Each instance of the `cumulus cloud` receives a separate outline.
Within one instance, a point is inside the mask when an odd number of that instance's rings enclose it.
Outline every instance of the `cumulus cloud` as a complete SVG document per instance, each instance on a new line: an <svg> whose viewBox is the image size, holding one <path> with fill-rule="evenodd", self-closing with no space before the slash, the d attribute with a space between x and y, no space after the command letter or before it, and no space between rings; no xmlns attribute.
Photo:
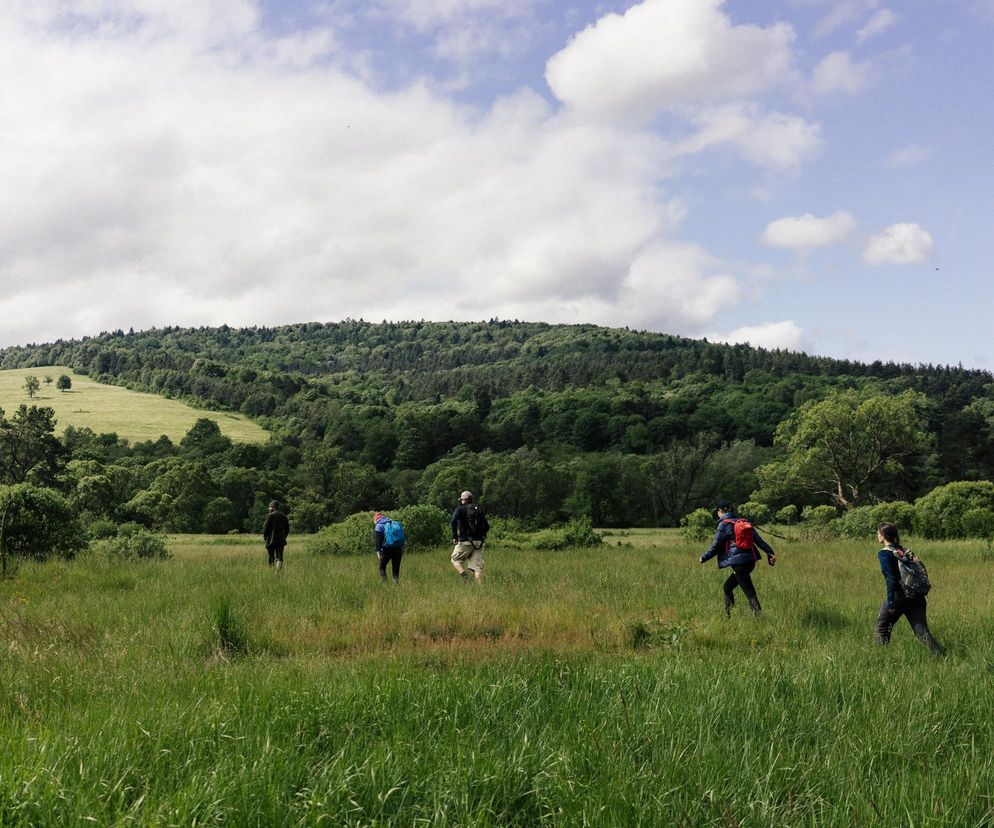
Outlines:
<svg viewBox="0 0 994 828"><path fill-rule="evenodd" d="M871 264L913 264L929 260L933 251L933 238L928 232L915 223L899 223L889 227L870 239L864 252L864 260Z"/></svg>
<svg viewBox="0 0 994 828"><path fill-rule="evenodd" d="M858 43L862 43L874 36L888 29L898 21L898 16L891 10L887 8L883 8L874 13L870 20L857 31L856 38Z"/></svg>
<svg viewBox="0 0 994 828"><path fill-rule="evenodd" d="M791 77L791 43L795 34L790 26L780 23L765 28L753 25L736 25L720 10L724 0L646 0L621 14L608 14L574 37L566 47L547 62L546 79L557 98L575 109L635 117L649 117L668 107L680 104L713 102L746 97L784 82Z"/></svg>
<svg viewBox="0 0 994 828"><path fill-rule="evenodd" d="M791 319L760 325L742 327L725 334L712 334L709 339L720 342L749 344L755 347L760 347L770 349L782 349L794 351L803 350L805 346L805 339L802 329Z"/></svg>
<svg viewBox="0 0 994 828"><path fill-rule="evenodd" d="M0 86L0 250L0 298L5 344L95 333L104 329L180 324L273 324L304 319L516 317L636 325L691 334L703 331L719 312L741 299L736 271L697 246L672 239L687 206L665 195L661 175L675 148L657 134L561 112L527 89L482 110L458 106L419 83L386 95L340 68L336 32L323 30L275 39L264 32L252 2L210 4L218 19L205 24L199 2L95 0L68 23L59 0L37 0L6 16L0 30L0 72L19 81ZM762 162L780 164L796 159L812 141L803 122L745 107L736 118L702 115L703 148L723 141ZM769 153L746 134L765 125L782 137L797 133L794 149Z"/></svg>
<svg viewBox="0 0 994 828"><path fill-rule="evenodd" d="M879 0L832 0L828 4L830 8L817 24L816 35L823 37L833 33L838 29L860 19L873 10L879 5Z"/></svg>
<svg viewBox="0 0 994 828"><path fill-rule="evenodd" d="M856 219L847 211L837 211L823 218L819 218L810 213L797 217L785 217L771 222L760 236L759 242L768 247L799 250L835 244L845 241L856 228Z"/></svg>
<svg viewBox="0 0 994 828"><path fill-rule="evenodd" d="M819 97L837 93L856 93L865 86L869 77L870 67L869 63L854 63L848 52L838 51L828 55L814 68L811 84L812 93Z"/></svg>

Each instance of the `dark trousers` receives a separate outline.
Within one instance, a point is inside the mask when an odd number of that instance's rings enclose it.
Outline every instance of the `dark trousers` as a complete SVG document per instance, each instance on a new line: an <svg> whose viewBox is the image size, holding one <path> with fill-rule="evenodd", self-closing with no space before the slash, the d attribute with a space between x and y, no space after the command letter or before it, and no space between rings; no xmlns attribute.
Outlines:
<svg viewBox="0 0 994 828"><path fill-rule="evenodd" d="M282 565L284 557L284 545L278 546L267 546L266 548L268 555L268 562L271 567L278 561Z"/></svg>
<svg viewBox="0 0 994 828"><path fill-rule="evenodd" d="M379 563L379 570L381 579L386 580L387 575L386 570L388 562L391 564L393 581L398 581L401 561L403 554L403 547L397 548L390 548L384 547L378 555Z"/></svg>
<svg viewBox="0 0 994 828"><path fill-rule="evenodd" d="M754 612L759 613L761 608L751 577L753 571L755 567L755 561L751 561L745 564L731 566L732 573L726 580L723 586L726 613L730 613L731 608L734 604L734 591L737 586L741 588Z"/></svg>
<svg viewBox="0 0 994 828"><path fill-rule="evenodd" d="M944 654L944 650L929 630L926 617L926 597L920 597L911 599L901 599L895 602L895 607L893 611L888 609L886 601L882 606L876 622L875 631L875 642L881 645L885 645L889 643L893 626L902 616L906 617L918 639L930 649L933 653L940 656Z"/></svg>

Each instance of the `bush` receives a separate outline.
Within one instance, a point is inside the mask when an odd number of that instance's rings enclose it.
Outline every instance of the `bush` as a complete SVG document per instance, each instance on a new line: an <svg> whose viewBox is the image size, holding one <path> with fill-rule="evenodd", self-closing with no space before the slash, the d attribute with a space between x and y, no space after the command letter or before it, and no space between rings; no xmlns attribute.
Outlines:
<svg viewBox="0 0 994 828"><path fill-rule="evenodd" d="M681 518L681 533L687 540L696 543L705 542L715 536L716 524L714 517L707 509L700 508Z"/></svg>
<svg viewBox="0 0 994 828"><path fill-rule="evenodd" d="M532 537L532 542L539 550L559 550L567 548L586 547L596 546L602 543L602 537L595 532L588 517L571 520L563 524L547 528L536 533Z"/></svg>
<svg viewBox="0 0 994 828"><path fill-rule="evenodd" d="M98 519L89 524L88 529L90 538L94 540L99 540L116 536L118 532L118 524L114 521L106 519Z"/></svg>
<svg viewBox="0 0 994 828"><path fill-rule="evenodd" d="M888 522L894 524L900 530L906 532L911 531L914 525L915 507L910 503L903 501L894 501L877 504L870 509L875 524L874 531L881 523Z"/></svg>
<svg viewBox="0 0 994 828"><path fill-rule="evenodd" d="M994 511L983 509L973 508L965 511L962 516L962 525L964 533L967 537L989 539L994 538Z"/></svg>
<svg viewBox="0 0 994 828"><path fill-rule="evenodd" d="M9 555L43 559L54 553L69 560L88 547L87 534L68 501L60 493L48 488L23 483L10 486L0 486L0 515L7 514L3 537L4 548Z"/></svg>
<svg viewBox="0 0 994 828"><path fill-rule="evenodd" d="M344 520L326 527L313 535L307 546L308 550L316 554L351 555L371 552L374 548L372 512L359 512L348 517ZM412 505L386 513L403 524L407 541L405 551L421 551L445 545L449 535L449 516L442 510L434 506Z"/></svg>
<svg viewBox="0 0 994 828"><path fill-rule="evenodd" d="M963 516L971 510L994 511L994 483L988 481L964 482L951 483L938 487L917 500L914 505L914 527L917 533L931 539L954 538L965 537L967 533L963 523Z"/></svg>
<svg viewBox="0 0 994 828"><path fill-rule="evenodd" d="M826 528L830 525L832 521L838 517L838 513L835 507L827 505L819 506L808 506L803 509L801 515L803 522L821 528Z"/></svg>
<svg viewBox="0 0 994 828"><path fill-rule="evenodd" d="M773 516L773 522L784 525L792 525L797 523L799 519L799 512L797 506L793 504L789 504L776 512Z"/></svg>
<svg viewBox="0 0 994 828"><path fill-rule="evenodd" d="M861 538L874 537L878 526L881 521L876 520L873 513L873 507L864 506L854 508L839 518L836 525L838 532L841 536L852 538Z"/></svg>
<svg viewBox="0 0 994 828"><path fill-rule="evenodd" d="M772 510L766 505L762 503L754 501L748 501L740 506L738 510L738 514L755 524L764 524L769 522L772 515Z"/></svg>
<svg viewBox="0 0 994 828"><path fill-rule="evenodd" d="M171 557L164 539L160 534L150 531L137 523L126 523L119 527L116 536L104 538L95 542L92 547L93 553L107 558L129 560L146 559L164 560Z"/></svg>

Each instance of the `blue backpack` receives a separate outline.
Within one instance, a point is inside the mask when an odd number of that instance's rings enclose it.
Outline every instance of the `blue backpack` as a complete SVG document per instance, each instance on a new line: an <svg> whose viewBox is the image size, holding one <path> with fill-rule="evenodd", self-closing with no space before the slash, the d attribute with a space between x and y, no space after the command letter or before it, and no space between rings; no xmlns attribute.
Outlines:
<svg viewBox="0 0 994 828"><path fill-rule="evenodd" d="M384 547L393 548L401 548L405 546L406 540L405 532L400 522L393 519L389 519L385 521L383 528L384 530Z"/></svg>

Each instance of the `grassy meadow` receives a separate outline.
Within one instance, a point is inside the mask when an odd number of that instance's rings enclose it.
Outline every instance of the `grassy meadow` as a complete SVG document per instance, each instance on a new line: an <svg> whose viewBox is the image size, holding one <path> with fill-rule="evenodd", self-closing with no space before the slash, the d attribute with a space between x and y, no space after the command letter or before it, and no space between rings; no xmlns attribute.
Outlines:
<svg viewBox="0 0 994 828"><path fill-rule="evenodd" d="M755 578L765 613L755 619L742 602L726 620L716 566L696 563L701 549L670 531L609 532L602 548L560 552L488 549L486 583L462 583L449 566L446 549L405 557L399 585L379 583L373 554L352 558L314 557L293 537L282 574L269 571L258 538L173 536L170 561L114 563L95 559L21 565L14 578L0 583L0 825L324 825L994 826L994 610L989 586L994 565L982 543L948 542L919 545L934 582L929 621L949 657L935 660L900 621L890 648L872 645L872 628L884 591L872 540L780 542L777 567L758 566Z"/></svg>
<svg viewBox="0 0 994 828"><path fill-rule="evenodd" d="M266 442L269 433L245 416L229 412L205 412L178 401L152 394L135 392L122 387L102 384L62 366L41 367L0 371L0 406L9 417L20 404L46 406L54 409L60 434L67 426L88 427L98 434L114 432L132 442L155 440L164 434L177 443L198 419L205 417L215 420L224 434L236 442ZM25 376L36 376L41 384L38 392L30 399L24 388ZM72 380L71 389L63 392L56 389L56 381L61 374L67 374ZM50 385L44 382L46 375L54 380Z"/></svg>

